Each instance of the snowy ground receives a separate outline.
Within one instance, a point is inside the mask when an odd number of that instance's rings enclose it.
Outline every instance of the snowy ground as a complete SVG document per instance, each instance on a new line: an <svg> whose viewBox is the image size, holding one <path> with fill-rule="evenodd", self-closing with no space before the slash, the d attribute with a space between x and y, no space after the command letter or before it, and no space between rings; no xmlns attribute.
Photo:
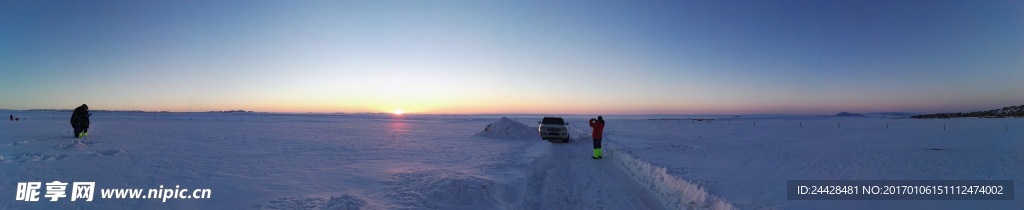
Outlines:
<svg viewBox="0 0 1024 210"><path fill-rule="evenodd" d="M0 209L27 208L150 209L154 208L187 209L651 209L890 209L913 208L948 209L1018 209L1024 206L1018 194L1013 201L788 201L785 196L785 180L810 179L1018 179L1023 175L1024 119L968 119L930 120L772 116L741 117L721 116L713 123L641 119L679 116L607 116L605 159L593 161L589 132L584 116L571 116L572 140L569 144L552 144L534 137L537 116L487 116L297 115L241 113L95 113L89 137L79 143L72 139L67 112L3 111L25 119L19 122L0 121L0 198ZM62 200L31 202L14 200L17 182L96 181L98 188L156 188L161 185L212 189L212 199L98 199L92 202Z"/></svg>
<svg viewBox="0 0 1024 210"><path fill-rule="evenodd" d="M786 180L1015 180L1015 188L1022 189L1024 170L1024 119L940 119L936 120L894 119L875 117L818 117L784 116L736 117L728 116L712 122L676 121L667 120L657 121L617 120L609 123L606 134L614 148L631 154L654 165L665 167L670 174L709 188L711 193L742 209L1017 209L1024 208L1020 193L1015 194L1014 200L992 201L963 200L951 201L808 201L786 200Z"/></svg>

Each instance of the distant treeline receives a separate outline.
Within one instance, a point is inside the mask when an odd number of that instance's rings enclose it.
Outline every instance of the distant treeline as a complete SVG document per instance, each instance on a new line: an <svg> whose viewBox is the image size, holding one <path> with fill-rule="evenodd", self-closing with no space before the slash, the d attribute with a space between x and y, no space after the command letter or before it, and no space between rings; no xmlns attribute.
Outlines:
<svg viewBox="0 0 1024 210"><path fill-rule="evenodd" d="M90 112L118 112L141 113L171 113L168 111L153 111L131 110L90 110ZM238 110L229 110L225 111L207 111L207 113L254 113L254 111ZM72 112L72 109L29 109L26 111L47 111L68 112Z"/></svg>
<svg viewBox="0 0 1024 210"><path fill-rule="evenodd" d="M924 115L920 115L912 116L912 118L919 119L947 118L973 117L990 118L1018 117L1024 117L1024 104L1019 106L1013 106L1005 107L1001 109L996 109L985 111L978 111L966 113L961 112L955 113L940 113Z"/></svg>
<svg viewBox="0 0 1024 210"><path fill-rule="evenodd" d="M227 111L208 111L208 113L240 113L253 112L255 111L238 110L229 110Z"/></svg>
<svg viewBox="0 0 1024 210"><path fill-rule="evenodd" d="M132 110L88 110L91 112L140 112L138 113L147 112L168 112L166 111L152 111ZM29 109L26 111L50 111L67 112L71 112L74 110L70 109Z"/></svg>

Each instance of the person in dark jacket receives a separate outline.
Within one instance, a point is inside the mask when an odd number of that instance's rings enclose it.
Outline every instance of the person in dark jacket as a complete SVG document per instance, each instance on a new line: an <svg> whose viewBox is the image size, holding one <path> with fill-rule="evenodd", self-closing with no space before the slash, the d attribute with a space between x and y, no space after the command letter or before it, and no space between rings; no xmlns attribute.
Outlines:
<svg viewBox="0 0 1024 210"><path fill-rule="evenodd" d="M594 154L593 159L598 159L602 158L601 149L602 134L604 129L605 123L602 116L598 116L598 119L591 118L589 122L590 127L592 127L592 133L594 150Z"/></svg>
<svg viewBox="0 0 1024 210"><path fill-rule="evenodd" d="M81 105L74 110L70 120L70 122L74 130L75 138L79 138L87 136L87 134L90 122L89 119L90 115L88 112L88 107L85 103Z"/></svg>

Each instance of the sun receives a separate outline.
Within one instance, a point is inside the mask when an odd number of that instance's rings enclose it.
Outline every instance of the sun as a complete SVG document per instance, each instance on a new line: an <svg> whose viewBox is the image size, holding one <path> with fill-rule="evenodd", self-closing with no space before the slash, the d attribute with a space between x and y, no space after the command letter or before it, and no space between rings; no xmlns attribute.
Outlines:
<svg viewBox="0 0 1024 210"><path fill-rule="evenodd" d="M395 109L397 110L393 110L393 114L398 115L403 115L404 113L405 112L401 109Z"/></svg>

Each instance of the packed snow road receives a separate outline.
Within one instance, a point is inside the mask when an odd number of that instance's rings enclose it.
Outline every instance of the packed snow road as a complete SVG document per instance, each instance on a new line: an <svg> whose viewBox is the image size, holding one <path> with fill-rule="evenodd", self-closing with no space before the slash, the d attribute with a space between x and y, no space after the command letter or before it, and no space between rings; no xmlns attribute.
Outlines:
<svg viewBox="0 0 1024 210"><path fill-rule="evenodd" d="M565 144L554 144L549 147L547 153L537 159L536 170L533 179L536 193L530 196L538 202L536 207L540 207L556 209L665 209L652 193L635 181L616 163L611 154L605 156L601 159L592 159L592 146L590 136L579 132L578 128L573 129L577 131L572 134L572 141Z"/></svg>

